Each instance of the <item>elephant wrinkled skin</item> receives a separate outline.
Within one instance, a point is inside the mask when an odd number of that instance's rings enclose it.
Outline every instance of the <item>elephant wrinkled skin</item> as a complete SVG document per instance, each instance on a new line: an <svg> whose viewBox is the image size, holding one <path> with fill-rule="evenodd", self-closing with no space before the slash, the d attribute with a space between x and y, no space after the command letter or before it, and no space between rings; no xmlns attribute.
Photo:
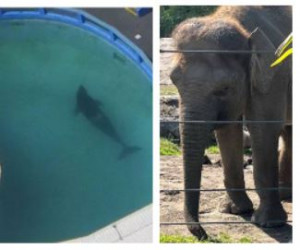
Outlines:
<svg viewBox="0 0 300 250"><path fill-rule="evenodd" d="M185 189L199 189L204 151L211 131L215 130L224 166L224 183L226 188L245 188L243 169L243 141L242 124L237 123L227 124L216 124L190 123L186 121L234 121L244 119L251 121L284 121L280 123L248 123L247 127L251 135L251 143L253 154L254 176L255 183L260 200L260 204L252 216L252 222L264 227L273 227L285 224L287 216L282 206L280 198L286 198L291 196L291 191L268 189L263 188L291 187L291 163L292 128L285 121L291 121L292 107L291 103L292 87L291 57L276 68L269 68L275 57L274 53L264 53L260 51L274 51L291 31L292 27L292 10L289 6L248 7L234 6L236 7L223 6L210 16L188 19L177 26L173 32L173 37L179 50L247 50L253 53L236 53L232 54L216 53L177 53L174 59L175 65L170 75L171 79L178 89L180 96L180 113L181 119L186 122L180 125L183 152ZM199 198L199 192L185 192L184 211L190 232L200 239L206 238L206 233L198 222ZM245 191L228 191L228 201L224 209L225 212L237 214L253 212L253 205ZM280 135L283 141L283 147L278 154L278 139Z"/></svg>

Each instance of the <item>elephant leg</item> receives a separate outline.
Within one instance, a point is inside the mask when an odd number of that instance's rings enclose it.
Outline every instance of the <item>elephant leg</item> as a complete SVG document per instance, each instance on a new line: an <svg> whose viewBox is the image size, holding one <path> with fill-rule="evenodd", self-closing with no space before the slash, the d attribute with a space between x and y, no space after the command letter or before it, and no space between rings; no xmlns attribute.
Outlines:
<svg viewBox="0 0 300 250"><path fill-rule="evenodd" d="M283 131L281 135L281 141L279 149L279 187L285 188L289 188L287 189L281 189L279 192L281 201L282 200L291 199L292 197L292 190L291 192L292 184L292 127L290 126L286 126L283 130Z"/></svg>
<svg viewBox="0 0 300 250"><path fill-rule="evenodd" d="M279 189L267 190L265 188L278 188L278 140L281 129L281 124L252 124L248 126L252 138L252 142L254 173L254 180L260 200L260 204L258 208L252 216L252 221L257 224L264 227L270 227L279 226L285 224L287 216L283 208L279 198Z"/></svg>
<svg viewBox="0 0 300 250"><path fill-rule="evenodd" d="M226 188L231 189L231 188L244 189L245 187L243 167L243 135L242 124L231 124L233 125L228 125L216 131L216 134L221 153L224 170L224 184ZM226 202L224 212L235 214L239 214L248 213L253 211L253 205L251 201L247 195L245 191L227 191L228 197L228 202Z"/></svg>

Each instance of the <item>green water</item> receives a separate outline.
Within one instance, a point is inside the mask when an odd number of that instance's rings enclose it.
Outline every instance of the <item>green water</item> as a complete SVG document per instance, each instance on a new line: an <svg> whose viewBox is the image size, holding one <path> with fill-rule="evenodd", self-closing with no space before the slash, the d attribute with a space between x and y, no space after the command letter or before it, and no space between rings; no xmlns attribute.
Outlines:
<svg viewBox="0 0 300 250"><path fill-rule="evenodd" d="M133 63L109 44L94 35L75 27L54 22L26 20L28 21L0 21L0 160L2 167L2 176L0 182L0 242L48 242L64 240L88 234L103 227L152 202L152 93L150 81ZM116 130L127 144L142 148L123 159L117 159L123 149L118 143L94 126L81 114L76 114L76 93L80 85L84 86L91 97L102 101L101 109L109 118Z"/></svg>

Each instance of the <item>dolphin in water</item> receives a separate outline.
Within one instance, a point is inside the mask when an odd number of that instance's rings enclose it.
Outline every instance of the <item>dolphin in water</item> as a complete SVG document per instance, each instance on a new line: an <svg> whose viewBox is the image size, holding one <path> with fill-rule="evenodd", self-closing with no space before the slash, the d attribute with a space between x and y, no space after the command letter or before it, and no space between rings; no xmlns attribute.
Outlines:
<svg viewBox="0 0 300 250"><path fill-rule="evenodd" d="M77 101L76 114L81 113L97 128L110 137L115 141L121 145L123 149L120 155L119 154L119 159L122 159L135 152L141 149L140 147L127 145L120 136L115 129L107 115L103 111L100 107L102 104L101 102L95 99L90 96L85 88L82 85L78 88L76 97Z"/></svg>

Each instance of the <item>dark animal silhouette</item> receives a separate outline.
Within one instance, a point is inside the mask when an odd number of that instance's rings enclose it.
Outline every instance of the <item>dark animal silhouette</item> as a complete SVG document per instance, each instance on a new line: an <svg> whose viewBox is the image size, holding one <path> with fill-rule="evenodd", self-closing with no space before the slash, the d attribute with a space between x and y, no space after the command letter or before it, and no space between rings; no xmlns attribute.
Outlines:
<svg viewBox="0 0 300 250"><path fill-rule="evenodd" d="M123 149L118 159L122 159L135 152L142 148L135 146L130 146L126 144L117 132L114 127L107 115L103 111L100 107L102 105L100 101L92 98L88 93L86 89L82 85L78 89L76 98L77 102L76 113L82 113L93 125L111 138L118 143L123 147Z"/></svg>
<svg viewBox="0 0 300 250"><path fill-rule="evenodd" d="M177 26L172 34L177 50L212 50L247 51L252 54L194 53L175 53L174 64L170 76L171 80L177 87L180 98L180 124L181 142L183 150L184 188L197 190L201 187L201 173L204 153L212 131L215 131L222 158L224 170L224 184L227 191L226 202L223 203L223 212L235 214L242 214L253 212L253 204L245 190L244 172L242 168L243 162L243 124L231 123L224 124L208 123L192 123L188 121L240 121L244 119L250 121L284 121L270 124L247 123L247 128L251 136L251 145L253 156L254 181L260 201L250 220L261 227L275 227L285 225L287 216L280 199L291 198L292 194L292 111L292 57L287 58L284 62L275 69L269 66L275 61L275 50L292 31L292 6L221 6L212 14L208 16L191 18L184 21ZM185 192L184 203L184 215L189 231L199 239L208 238L199 221L199 192ZM278 155L278 141L280 134L283 140L283 147ZM271 53L261 53L257 51L271 51ZM281 189L271 190L266 190L271 187ZM242 191L230 191L238 188Z"/></svg>

